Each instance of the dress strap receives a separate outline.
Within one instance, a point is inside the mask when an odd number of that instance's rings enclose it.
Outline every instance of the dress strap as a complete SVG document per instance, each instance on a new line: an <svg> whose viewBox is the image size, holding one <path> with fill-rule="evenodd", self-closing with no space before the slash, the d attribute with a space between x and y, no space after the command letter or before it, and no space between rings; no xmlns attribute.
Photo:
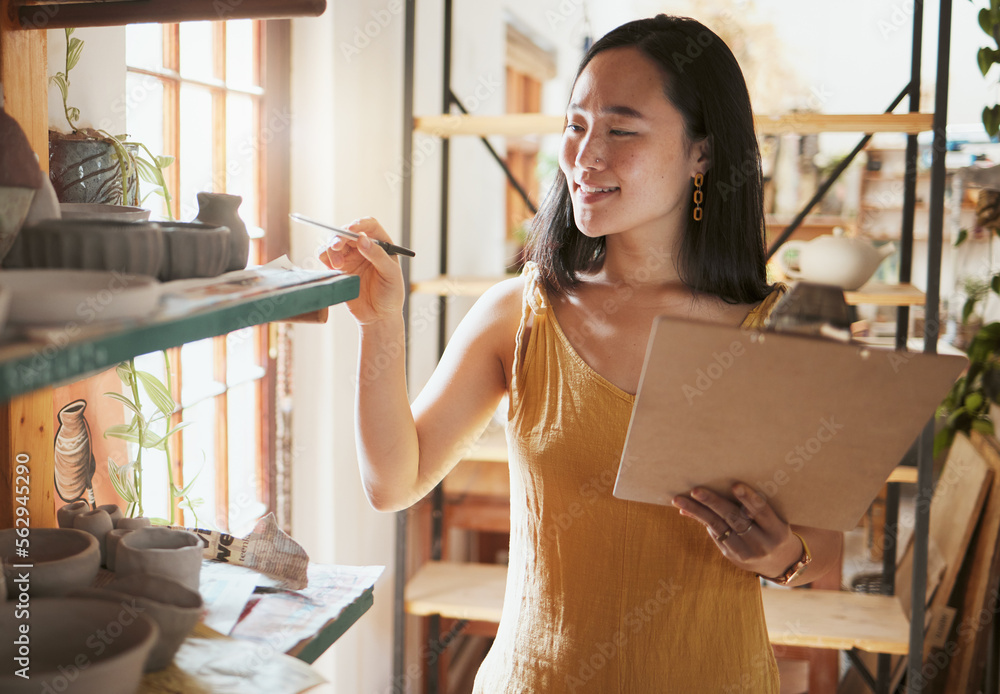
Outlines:
<svg viewBox="0 0 1000 694"><path fill-rule="evenodd" d="M534 261L528 261L524 266L522 272L524 279L524 291L523 289L524 306L536 315L540 315L548 311L549 305L545 291L540 276L540 271L537 265Z"/></svg>

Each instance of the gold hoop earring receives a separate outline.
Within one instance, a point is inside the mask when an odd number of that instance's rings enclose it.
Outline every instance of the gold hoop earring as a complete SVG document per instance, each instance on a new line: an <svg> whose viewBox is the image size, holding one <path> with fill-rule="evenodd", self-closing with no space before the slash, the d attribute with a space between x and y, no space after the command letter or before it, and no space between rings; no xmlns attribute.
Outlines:
<svg viewBox="0 0 1000 694"><path fill-rule="evenodd" d="M704 199L704 195L702 189L704 178L703 174L697 173L694 178L694 184L695 188L693 196L694 207L693 210L693 219L696 221L700 221L703 215L703 211L701 205Z"/></svg>

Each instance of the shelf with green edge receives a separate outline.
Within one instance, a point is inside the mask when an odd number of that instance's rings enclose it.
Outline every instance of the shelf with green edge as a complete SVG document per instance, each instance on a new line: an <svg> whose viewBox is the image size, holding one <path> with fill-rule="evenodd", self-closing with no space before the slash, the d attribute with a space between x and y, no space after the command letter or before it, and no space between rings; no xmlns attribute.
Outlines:
<svg viewBox="0 0 1000 694"><path fill-rule="evenodd" d="M146 318L102 324L98 323L80 324L73 322L43 330L35 329L29 332L31 337L0 344L0 402L45 387L77 380L136 356L274 321L292 318L357 298L361 284L357 276L327 272L305 273L299 283L261 291L248 298L212 299L208 305L203 295L198 301L174 298L166 309Z"/></svg>

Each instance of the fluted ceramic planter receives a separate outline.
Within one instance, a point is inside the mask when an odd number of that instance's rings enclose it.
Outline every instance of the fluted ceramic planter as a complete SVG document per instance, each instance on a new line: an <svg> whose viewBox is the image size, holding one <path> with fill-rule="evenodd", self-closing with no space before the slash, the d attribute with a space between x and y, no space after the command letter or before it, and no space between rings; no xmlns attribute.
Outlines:
<svg viewBox="0 0 1000 694"><path fill-rule="evenodd" d="M200 582L200 571L202 559L202 540L194 533L183 530L175 530L159 527L150 527L136 530L121 538L117 549L115 562L117 575L125 576L135 574L149 574L161 576L175 580L194 591L198 591Z"/></svg>
<svg viewBox="0 0 1000 694"><path fill-rule="evenodd" d="M74 518L74 527L79 530L82 530L91 534L98 540L102 567L106 564L106 550L105 539L108 533L114 529L113 523L109 514L104 510L99 508L94 510L78 514Z"/></svg>
<svg viewBox="0 0 1000 694"><path fill-rule="evenodd" d="M238 214L238 209L242 201L242 197L237 195L201 192L197 194L199 209L198 215L194 221L216 226L224 226L229 228L230 232L227 271L241 270L246 268L249 255L249 236L245 224Z"/></svg>
<svg viewBox="0 0 1000 694"><path fill-rule="evenodd" d="M74 596L91 597L127 604L134 604L145 615L153 620L159 628L159 636L146 662L145 672L160 670L168 666L184 640L198 622L203 604L200 594L173 580L160 576L136 574L117 578L101 588L89 588L74 592Z"/></svg>
<svg viewBox="0 0 1000 694"><path fill-rule="evenodd" d="M85 501L79 500L74 502L67 504L57 509L57 523L59 528L74 528L74 520L75 516L91 510L90 505Z"/></svg>

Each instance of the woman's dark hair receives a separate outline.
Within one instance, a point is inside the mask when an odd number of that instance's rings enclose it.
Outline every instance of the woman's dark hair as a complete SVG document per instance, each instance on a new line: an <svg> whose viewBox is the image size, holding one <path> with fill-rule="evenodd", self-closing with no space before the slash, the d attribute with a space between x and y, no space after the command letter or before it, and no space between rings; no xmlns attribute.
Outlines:
<svg viewBox="0 0 1000 694"><path fill-rule="evenodd" d="M708 137L711 164L704 181L703 218L696 222L690 213L677 252L677 266L682 280L693 289L713 294L730 303L757 303L771 291L766 279L762 178L760 157L749 96L741 70L729 47L712 31L693 19L662 15L621 25L597 41L582 60L576 78L597 54L613 48L636 47L663 71L665 96L683 116L689 141L696 142ZM566 177L560 170L533 223L526 256L538 264L543 282L550 291L563 292L578 284L578 274L602 267L606 239L586 237L576 226Z"/></svg>

